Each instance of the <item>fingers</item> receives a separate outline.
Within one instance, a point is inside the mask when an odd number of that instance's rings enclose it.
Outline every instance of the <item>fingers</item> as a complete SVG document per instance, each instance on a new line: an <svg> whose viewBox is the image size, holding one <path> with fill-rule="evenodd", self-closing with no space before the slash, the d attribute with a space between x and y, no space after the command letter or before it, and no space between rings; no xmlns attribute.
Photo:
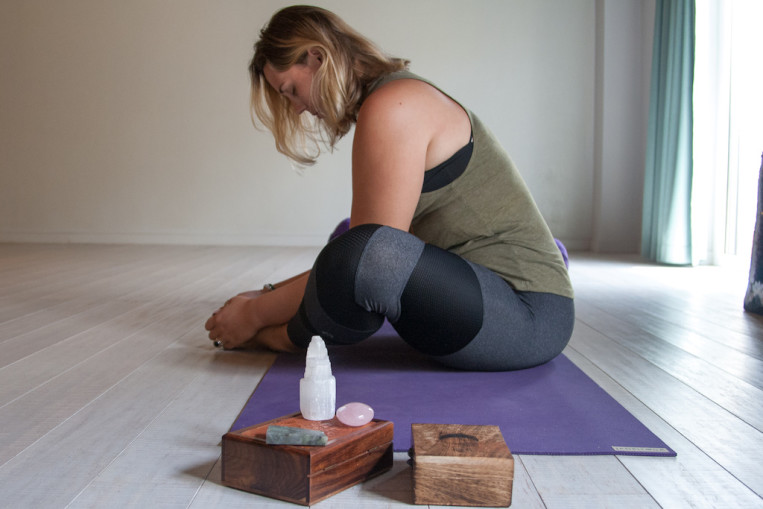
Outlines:
<svg viewBox="0 0 763 509"><path fill-rule="evenodd" d="M208 338L213 341L215 347L219 347L226 348L225 343L222 337L223 333L221 329L221 324L218 324L218 313L221 313L236 297L229 299L218 309L214 312L212 314L205 323L205 330L209 331Z"/></svg>
<svg viewBox="0 0 763 509"><path fill-rule="evenodd" d="M213 329L208 335L209 338L213 343L215 347L220 347L225 348L225 344L223 339L219 333Z"/></svg>
<svg viewBox="0 0 763 509"><path fill-rule="evenodd" d="M204 326L207 331L210 331L215 327L216 323L216 317L219 312L226 306L227 306L230 301L230 298L223 306L214 311L208 320L206 321Z"/></svg>
<svg viewBox="0 0 763 509"><path fill-rule="evenodd" d="M219 310L214 312L206 322L204 326L207 331L209 331L208 338L213 342L215 347L224 347L222 340L220 331L216 330L216 316Z"/></svg>

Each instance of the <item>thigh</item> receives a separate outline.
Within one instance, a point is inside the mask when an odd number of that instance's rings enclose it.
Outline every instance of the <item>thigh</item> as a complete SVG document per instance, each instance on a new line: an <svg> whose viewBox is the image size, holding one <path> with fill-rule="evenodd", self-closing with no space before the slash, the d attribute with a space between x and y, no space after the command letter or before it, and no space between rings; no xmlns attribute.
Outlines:
<svg viewBox="0 0 763 509"><path fill-rule="evenodd" d="M544 362L561 352L569 339L574 315L571 299L548 294L516 292L495 273L445 250L424 243L410 233L378 225L362 225L352 229L328 245L319 256L310 276L299 312L289 324L289 337L297 344L306 344L312 334L319 334L329 343L354 344L375 332L386 317L403 339L417 349L453 367L475 370L496 370L519 369Z"/></svg>
<svg viewBox="0 0 763 509"><path fill-rule="evenodd" d="M476 264L471 264L480 282L483 305L483 321L480 330L465 347L454 353L436 358L443 364L461 369L474 370L500 371L522 369L545 363L560 354L570 340L574 323L574 303L572 299L548 293L530 292L517 292L508 283L491 271Z"/></svg>
<svg viewBox="0 0 763 509"><path fill-rule="evenodd" d="M400 296L400 318L390 322L404 340L418 350L429 355L438 356L450 354L462 349L479 333L483 325L484 305L480 281L471 264L455 254L431 245L426 244Z"/></svg>

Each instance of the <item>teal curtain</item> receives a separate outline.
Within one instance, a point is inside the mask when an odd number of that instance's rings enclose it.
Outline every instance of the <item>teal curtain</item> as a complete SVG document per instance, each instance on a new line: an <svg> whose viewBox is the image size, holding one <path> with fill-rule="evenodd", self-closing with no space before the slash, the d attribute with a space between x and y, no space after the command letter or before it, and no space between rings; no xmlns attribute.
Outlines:
<svg viewBox="0 0 763 509"><path fill-rule="evenodd" d="M693 130L692 97L693 88L695 8L693 0L656 0L653 52L642 225L642 255L648 259L664 264L685 265L692 263L691 227L691 211Z"/></svg>

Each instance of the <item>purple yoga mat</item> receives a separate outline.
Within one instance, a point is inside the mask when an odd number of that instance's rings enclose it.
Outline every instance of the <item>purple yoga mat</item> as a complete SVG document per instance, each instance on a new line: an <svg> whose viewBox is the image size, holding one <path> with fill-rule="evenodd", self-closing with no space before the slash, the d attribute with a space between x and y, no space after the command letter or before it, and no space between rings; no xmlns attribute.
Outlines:
<svg viewBox="0 0 763 509"><path fill-rule="evenodd" d="M466 372L445 368L405 344L387 323L372 337L355 346L329 346L329 354L337 384L337 406L358 400L373 407L377 418L392 421L394 425L394 447L398 452L411 448L411 423L498 425L513 454L572 455L599 455L606 454L660 456L676 456L673 451L563 355L541 366L515 372ZM254 392L231 428L236 430L299 411L299 381L304 371L304 355L280 355Z"/></svg>

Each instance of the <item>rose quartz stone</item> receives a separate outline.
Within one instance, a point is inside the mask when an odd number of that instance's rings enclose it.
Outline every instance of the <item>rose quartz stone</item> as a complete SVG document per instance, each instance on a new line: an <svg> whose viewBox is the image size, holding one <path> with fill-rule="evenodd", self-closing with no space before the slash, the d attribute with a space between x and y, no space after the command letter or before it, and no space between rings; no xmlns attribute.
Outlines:
<svg viewBox="0 0 763 509"><path fill-rule="evenodd" d="M358 402L353 402L344 405L337 409L336 414L337 419L342 423L349 426L361 426L370 422L374 416L374 412L372 408L366 404Z"/></svg>

